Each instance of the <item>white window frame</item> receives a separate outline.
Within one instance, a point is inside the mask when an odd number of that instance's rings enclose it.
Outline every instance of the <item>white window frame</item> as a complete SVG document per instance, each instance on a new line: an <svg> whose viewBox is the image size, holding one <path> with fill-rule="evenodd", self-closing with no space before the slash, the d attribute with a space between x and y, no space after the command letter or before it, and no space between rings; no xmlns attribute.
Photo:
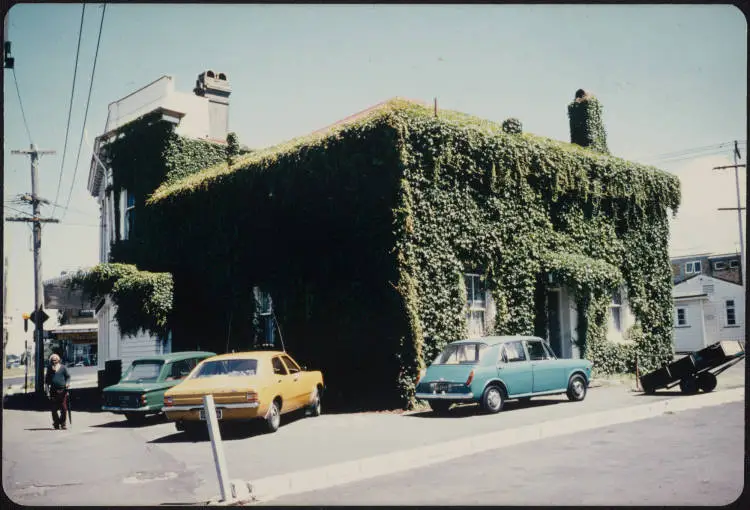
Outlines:
<svg viewBox="0 0 750 510"><path fill-rule="evenodd" d="M130 239L131 229L129 219L131 214L134 214L135 206L135 198L133 193L123 189L124 193L123 194L125 199L124 208L123 238L124 239ZM128 206L128 198L132 196L133 198L133 205Z"/></svg>
<svg viewBox="0 0 750 510"><path fill-rule="evenodd" d="M726 270L727 268L727 262L725 261L717 261L715 262L714 263L714 270Z"/></svg>
<svg viewBox="0 0 750 510"><path fill-rule="evenodd" d="M622 290L618 289L612 293L612 299L610 304L609 309L612 320L613 325L615 330L621 333L623 330L622 324L623 320L622 307L623 295ZM615 320L615 314L618 317Z"/></svg>
<svg viewBox="0 0 750 510"><path fill-rule="evenodd" d="M725 323L726 327L736 327L740 325L737 319L737 308L735 299L724 299L725 317ZM729 312L731 309L733 316L733 323L730 323L729 318Z"/></svg>
<svg viewBox="0 0 750 510"><path fill-rule="evenodd" d="M688 308L683 306L679 306L675 308L675 324L674 322L676 328L685 328L690 327L688 312ZM680 325L680 310L684 311L683 312L683 319L684 323Z"/></svg>
<svg viewBox="0 0 750 510"><path fill-rule="evenodd" d="M739 268L739 261L737 260L732 260L730 261L729 262L729 268L732 269Z"/></svg>
<svg viewBox="0 0 750 510"><path fill-rule="evenodd" d="M471 322L473 316L477 315L479 320L481 317L482 330L481 334L485 334L485 322L487 310L487 293L486 286L481 301L473 298L475 298L475 281L485 279L480 273L463 273L464 282L467 294L466 301L467 310L466 311L466 317L467 323ZM469 288L466 281L468 277L471 282L471 288Z"/></svg>
<svg viewBox="0 0 750 510"><path fill-rule="evenodd" d="M685 263L685 273L688 274L692 274L701 273L702 268L701 261L699 260L689 262Z"/></svg>

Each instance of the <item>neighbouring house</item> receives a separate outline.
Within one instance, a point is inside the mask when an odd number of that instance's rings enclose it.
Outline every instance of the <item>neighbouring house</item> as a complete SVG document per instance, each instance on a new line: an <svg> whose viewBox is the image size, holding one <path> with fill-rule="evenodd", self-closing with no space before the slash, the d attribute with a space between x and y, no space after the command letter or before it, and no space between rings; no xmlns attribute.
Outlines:
<svg viewBox="0 0 750 510"><path fill-rule="evenodd" d="M721 254L707 253L699 253L701 254L687 255L671 258L673 281L675 285L680 283L690 278L700 274L710 276L726 281L741 284L742 280L740 253L725 253Z"/></svg>
<svg viewBox="0 0 750 510"><path fill-rule="evenodd" d="M741 285L710 276L699 274L674 286L673 293L674 306L675 352L680 353L694 352L719 341L734 340L745 342L745 292Z"/></svg>
<svg viewBox="0 0 750 510"><path fill-rule="evenodd" d="M58 313L58 326L45 326L44 335L44 354L46 359L54 352L58 353L66 364L73 365L79 362L89 365L96 364L98 348L98 324L93 310L87 297L78 289L71 289L69 285L71 274L64 271L59 277L43 281L44 301L44 308L49 309L56 309Z"/></svg>
<svg viewBox="0 0 750 510"><path fill-rule="evenodd" d="M175 79L165 75L110 105L103 133L95 138L87 188L100 205L100 263L118 262L131 263L136 256L140 241L136 218L140 215L146 199L163 182L175 177L175 173L188 171L186 161L191 153L199 153L203 156L192 163L199 169L226 158L227 148L229 96L231 91L226 73L207 70L199 75L192 94L175 90ZM138 323L123 334L123 322L117 320L118 308L111 292L97 297L95 313L98 324L98 368L103 369L107 361L119 360L123 371L138 357L172 352L169 329L138 327ZM129 281L132 287L148 286L152 275L145 274L139 282ZM135 144L139 150L118 151L123 144ZM171 302L171 296L162 300Z"/></svg>
<svg viewBox="0 0 750 510"><path fill-rule="evenodd" d="M387 101L318 133L197 171L189 160L183 178L165 181L141 207L135 229L142 234L143 249L135 259L141 269L170 272L174 279L174 301L170 325L174 349L199 347L217 352L250 349L271 341L290 350L306 365L324 370L329 398L384 407L411 397L417 373L451 340L490 334L536 334L549 339L558 356L593 358L599 371L627 370L636 352L643 370L673 358L671 280L668 251L668 214L679 206L679 180L663 171L608 155L599 101L580 90L569 107L572 144L526 134L515 118L499 124L398 99ZM260 311L273 318L274 332L258 333L263 327Z"/></svg>

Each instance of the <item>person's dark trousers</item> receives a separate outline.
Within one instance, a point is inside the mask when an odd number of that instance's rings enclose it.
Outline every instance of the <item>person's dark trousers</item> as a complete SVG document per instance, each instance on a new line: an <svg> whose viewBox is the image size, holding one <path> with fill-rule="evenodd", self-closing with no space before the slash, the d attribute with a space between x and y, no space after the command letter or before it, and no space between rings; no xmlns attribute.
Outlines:
<svg viewBox="0 0 750 510"><path fill-rule="evenodd" d="M58 389L50 388L50 402L54 428L66 428L67 406L67 389Z"/></svg>

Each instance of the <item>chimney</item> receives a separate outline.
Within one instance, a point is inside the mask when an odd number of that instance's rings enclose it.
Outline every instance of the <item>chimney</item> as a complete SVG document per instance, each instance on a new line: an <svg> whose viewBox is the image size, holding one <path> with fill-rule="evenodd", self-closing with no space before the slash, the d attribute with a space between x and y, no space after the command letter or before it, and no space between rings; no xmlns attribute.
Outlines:
<svg viewBox="0 0 750 510"><path fill-rule="evenodd" d="M213 140L225 142L228 132L228 117L229 97L231 90L226 74L207 69L206 71L198 75L194 92L196 95L207 98L209 103L209 123L208 138Z"/></svg>
<svg viewBox="0 0 750 510"><path fill-rule="evenodd" d="M576 92L574 101L568 105L568 113L570 125L570 129L571 143L573 143L602 153L609 154L606 138L606 133L603 122L602 113L602 105L595 97L583 89L580 89Z"/></svg>

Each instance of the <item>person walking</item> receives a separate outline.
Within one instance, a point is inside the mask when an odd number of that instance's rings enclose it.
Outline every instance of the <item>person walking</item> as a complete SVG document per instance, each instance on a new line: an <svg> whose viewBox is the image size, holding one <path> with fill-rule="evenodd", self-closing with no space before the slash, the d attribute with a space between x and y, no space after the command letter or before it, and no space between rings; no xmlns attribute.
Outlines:
<svg viewBox="0 0 750 510"><path fill-rule="evenodd" d="M52 354L50 360L45 379L49 395L54 429L66 429L66 421L68 409L67 397L71 378L66 366L61 363L60 355Z"/></svg>

